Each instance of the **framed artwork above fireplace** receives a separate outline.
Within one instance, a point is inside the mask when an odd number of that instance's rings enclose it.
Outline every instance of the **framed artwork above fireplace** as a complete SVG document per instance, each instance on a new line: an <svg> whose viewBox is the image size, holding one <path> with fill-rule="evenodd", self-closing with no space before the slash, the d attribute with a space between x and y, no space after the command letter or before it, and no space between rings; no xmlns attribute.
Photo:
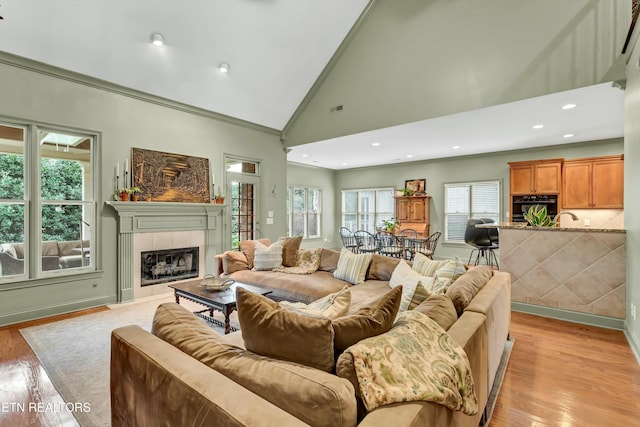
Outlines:
<svg viewBox="0 0 640 427"><path fill-rule="evenodd" d="M132 186L141 188L142 196L153 201L169 202L210 203L210 176L209 159L179 154L170 153L138 148L132 148L131 164Z"/></svg>

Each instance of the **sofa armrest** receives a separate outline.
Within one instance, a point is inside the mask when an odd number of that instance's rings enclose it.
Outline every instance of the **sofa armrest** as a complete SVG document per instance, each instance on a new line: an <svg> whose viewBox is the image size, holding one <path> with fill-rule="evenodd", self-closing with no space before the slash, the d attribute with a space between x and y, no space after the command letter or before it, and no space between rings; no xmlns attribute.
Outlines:
<svg viewBox="0 0 640 427"><path fill-rule="evenodd" d="M214 256L214 270L213 274L217 277L219 277L224 274L223 258L224 254L217 254L215 255Z"/></svg>
<svg viewBox="0 0 640 427"><path fill-rule="evenodd" d="M279 426L308 426L301 421L221 374L189 356L175 347L137 326L133 325L115 329L111 334L111 415L113 427L170 425L209 426L264 426L264 420Z"/></svg>

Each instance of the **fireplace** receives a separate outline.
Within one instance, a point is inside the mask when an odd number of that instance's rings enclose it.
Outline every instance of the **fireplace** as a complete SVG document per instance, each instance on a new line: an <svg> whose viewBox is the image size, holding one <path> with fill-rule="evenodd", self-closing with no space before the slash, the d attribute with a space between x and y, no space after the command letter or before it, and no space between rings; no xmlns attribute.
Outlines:
<svg viewBox="0 0 640 427"><path fill-rule="evenodd" d="M182 248L146 251L141 252L141 271L140 283L141 287L199 277L199 247Z"/></svg>

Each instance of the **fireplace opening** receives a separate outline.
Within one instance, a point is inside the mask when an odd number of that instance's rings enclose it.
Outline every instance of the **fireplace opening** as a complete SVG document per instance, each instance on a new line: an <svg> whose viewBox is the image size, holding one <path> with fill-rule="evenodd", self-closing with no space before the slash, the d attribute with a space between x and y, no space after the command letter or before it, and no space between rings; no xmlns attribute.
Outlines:
<svg viewBox="0 0 640 427"><path fill-rule="evenodd" d="M199 247L190 247L188 248L183 248L160 250L141 252L141 286L145 286L199 277Z"/></svg>

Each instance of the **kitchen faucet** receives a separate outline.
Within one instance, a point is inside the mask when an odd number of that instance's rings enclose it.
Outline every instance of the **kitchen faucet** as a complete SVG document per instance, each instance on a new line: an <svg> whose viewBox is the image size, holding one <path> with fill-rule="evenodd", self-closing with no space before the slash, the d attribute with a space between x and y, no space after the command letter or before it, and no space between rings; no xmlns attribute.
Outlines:
<svg viewBox="0 0 640 427"><path fill-rule="evenodd" d="M567 211L562 211L555 215L553 221L556 222L557 222L559 217L564 214L569 215L570 215L573 221L577 221L578 220L578 216L571 212Z"/></svg>

